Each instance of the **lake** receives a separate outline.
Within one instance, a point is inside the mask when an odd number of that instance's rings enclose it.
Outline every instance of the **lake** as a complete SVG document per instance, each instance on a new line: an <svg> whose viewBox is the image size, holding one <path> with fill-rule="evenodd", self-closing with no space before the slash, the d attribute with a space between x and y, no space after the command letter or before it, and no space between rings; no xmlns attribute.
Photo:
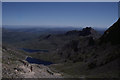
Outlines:
<svg viewBox="0 0 120 80"><path fill-rule="evenodd" d="M47 61L45 61L38 59L30 57L27 57L26 60L27 62L37 64L50 65L54 63Z"/></svg>
<svg viewBox="0 0 120 80"><path fill-rule="evenodd" d="M48 50L38 50L32 49L20 48L20 49L25 51L26 52L32 53L37 52L48 52Z"/></svg>
<svg viewBox="0 0 120 80"><path fill-rule="evenodd" d="M26 60L27 62L37 64L50 65L54 63L47 61L45 61L38 59L30 57L27 57ZM24 50L24 51L29 53L40 52L48 52L48 50L36 50L32 49L20 48L20 49Z"/></svg>

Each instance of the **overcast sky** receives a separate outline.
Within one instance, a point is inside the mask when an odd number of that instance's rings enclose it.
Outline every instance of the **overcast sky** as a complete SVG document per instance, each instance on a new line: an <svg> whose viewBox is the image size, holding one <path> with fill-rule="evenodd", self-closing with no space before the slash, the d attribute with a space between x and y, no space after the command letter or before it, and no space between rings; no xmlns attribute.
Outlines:
<svg viewBox="0 0 120 80"><path fill-rule="evenodd" d="M111 26L118 18L118 3L116 2L3 2L2 5L3 25L20 25L41 26L45 25L43 26L67 26L80 27L84 27L89 26L97 28L106 28Z"/></svg>

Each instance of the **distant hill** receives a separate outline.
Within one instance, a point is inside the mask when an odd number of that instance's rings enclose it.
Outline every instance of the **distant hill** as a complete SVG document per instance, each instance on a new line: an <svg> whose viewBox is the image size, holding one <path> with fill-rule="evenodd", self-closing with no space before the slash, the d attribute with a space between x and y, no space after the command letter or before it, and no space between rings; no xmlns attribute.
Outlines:
<svg viewBox="0 0 120 80"><path fill-rule="evenodd" d="M23 28L25 27L21 28L9 28L5 26L3 26L2 33L2 39L4 43L11 44L11 43L14 44L26 41L29 41L37 38L42 35L57 34L62 34L66 32L67 31L76 29L77 30L81 29L79 28L74 28L70 27L66 28L43 28L45 27L41 28L37 27L38 28L34 27L36 28L32 27L34 28Z"/></svg>

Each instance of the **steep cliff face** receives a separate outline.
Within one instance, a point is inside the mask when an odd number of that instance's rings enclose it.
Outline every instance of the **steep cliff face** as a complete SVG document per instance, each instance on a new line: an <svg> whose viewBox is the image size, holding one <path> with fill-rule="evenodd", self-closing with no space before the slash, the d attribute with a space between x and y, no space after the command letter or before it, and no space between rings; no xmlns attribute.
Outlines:
<svg viewBox="0 0 120 80"><path fill-rule="evenodd" d="M110 42L112 44L120 44L120 17L117 22L112 25L109 29L105 31L103 35L100 39L100 42L101 44Z"/></svg>

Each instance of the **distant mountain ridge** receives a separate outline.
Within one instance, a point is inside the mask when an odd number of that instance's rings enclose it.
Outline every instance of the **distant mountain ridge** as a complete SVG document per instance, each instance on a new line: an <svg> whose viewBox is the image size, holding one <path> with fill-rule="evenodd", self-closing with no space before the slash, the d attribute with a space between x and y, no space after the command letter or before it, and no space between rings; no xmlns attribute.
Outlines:
<svg viewBox="0 0 120 80"><path fill-rule="evenodd" d="M91 27L87 27L85 28L84 28L81 30L80 31L76 30L69 31L64 34L67 35L72 35L85 36L91 36L95 38L99 38L100 36L100 34L92 28Z"/></svg>

